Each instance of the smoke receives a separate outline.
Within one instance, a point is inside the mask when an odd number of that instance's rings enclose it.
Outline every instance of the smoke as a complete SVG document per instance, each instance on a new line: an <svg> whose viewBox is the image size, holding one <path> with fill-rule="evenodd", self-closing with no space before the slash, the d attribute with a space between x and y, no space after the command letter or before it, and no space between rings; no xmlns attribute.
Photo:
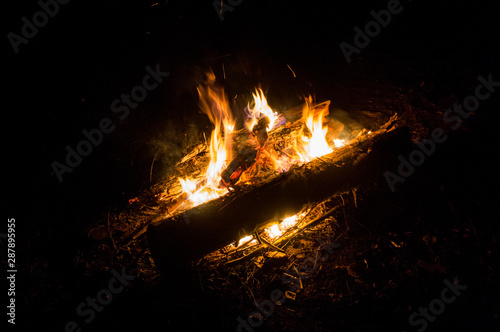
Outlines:
<svg viewBox="0 0 500 332"><path fill-rule="evenodd" d="M335 107L332 111L331 109L328 117L329 119L328 127L329 125L329 138L350 139L356 137L359 132L363 129L363 126L346 111Z"/></svg>
<svg viewBox="0 0 500 332"><path fill-rule="evenodd" d="M168 119L160 128L157 132L149 141L151 151L155 152L156 156L155 162L160 164L155 166L158 170L162 174L162 170L174 167L177 162L187 154L191 147L203 140L203 134L200 130L199 126L193 123L184 124L177 120Z"/></svg>

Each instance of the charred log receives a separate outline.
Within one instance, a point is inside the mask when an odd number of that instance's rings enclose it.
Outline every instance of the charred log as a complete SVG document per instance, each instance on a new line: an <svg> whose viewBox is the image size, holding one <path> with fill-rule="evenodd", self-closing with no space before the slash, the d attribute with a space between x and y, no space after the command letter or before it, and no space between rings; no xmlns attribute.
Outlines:
<svg viewBox="0 0 500 332"><path fill-rule="evenodd" d="M184 265L237 240L241 237L249 234L256 228L272 220L279 220L297 213L309 202L317 202L345 189L382 179L383 171L395 162L397 156L410 148L411 144L410 132L406 127L390 131L382 130L357 140L358 141L299 167L294 167L287 172L257 186L241 188L223 197L206 203L183 213L150 225L147 232L147 239L155 263L161 271L166 272L169 268Z"/></svg>
<svg viewBox="0 0 500 332"><path fill-rule="evenodd" d="M247 169L255 162L257 155L258 151L251 146L247 145L242 148L238 153L236 157L230 163L226 169L222 172L221 177L221 181L223 185L228 186L233 186L238 180L241 174Z"/></svg>
<svg viewBox="0 0 500 332"><path fill-rule="evenodd" d="M269 118L267 116L263 116L265 117L260 118L257 123L252 130L252 133L256 138L260 146L264 146L268 138L267 128L270 122Z"/></svg>
<svg viewBox="0 0 500 332"><path fill-rule="evenodd" d="M258 153L258 149L263 147L268 139L267 128L270 122L269 118L266 116L259 119L258 123L257 123L252 130L253 139L252 137L239 148L235 157L221 174L221 185L229 187L237 183L242 173L254 164ZM250 144L256 139L257 144Z"/></svg>

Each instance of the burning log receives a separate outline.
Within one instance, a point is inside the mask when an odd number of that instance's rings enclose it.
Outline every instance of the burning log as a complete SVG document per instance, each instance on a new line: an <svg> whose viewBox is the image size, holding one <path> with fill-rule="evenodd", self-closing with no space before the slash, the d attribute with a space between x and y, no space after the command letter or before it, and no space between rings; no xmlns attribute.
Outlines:
<svg viewBox="0 0 500 332"><path fill-rule="evenodd" d="M239 150L236 156L222 173L221 176L221 183L225 186L233 186L238 180L242 173L255 163L258 152L257 144L249 144L247 143ZM258 120L258 124L253 127L252 132L253 137L257 140L259 147L263 147L268 138L267 128L270 122L269 117L265 116Z"/></svg>
<svg viewBox="0 0 500 332"><path fill-rule="evenodd" d="M269 118L266 116L263 117L258 120L258 124L254 126L252 130L253 135L256 137L258 142L260 146L264 146L264 145L268 138L267 127L269 126L270 122Z"/></svg>
<svg viewBox="0 0 500 332"><path fill-rule="evenodd" d="M244 146L244 147L231 162L226 169L222 172L221 177L221 181L223 185L228 186L233 186L238 180L241 174L247 169L255 162L257 155L258 151L250 146Z"/></svg>
<svg viewBox="0 0 500 332"><path fill-rule="evenodd" d="M256 186L243 187L225 196L205 203L183 213L160 221L149 226L147 232L147 240L154 260L158 268L164 273L173 267L185 266L191 261L202 258L207 254L236 241L243 236L251 234L253 230L273 220L279 220L297 213L308 203L321 201L337 192L356 185L373 182L381 177L384 170L396 160L396 156L410 148L411 144L410 134L408 128L400 128L390 131L384 129L358 138L351 144L301 166L293 167L289 171Z"/></svg>

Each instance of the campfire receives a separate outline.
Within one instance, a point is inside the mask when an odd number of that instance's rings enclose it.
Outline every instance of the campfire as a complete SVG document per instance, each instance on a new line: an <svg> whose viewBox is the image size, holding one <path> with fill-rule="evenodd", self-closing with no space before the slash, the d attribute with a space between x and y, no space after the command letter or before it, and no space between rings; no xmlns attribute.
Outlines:
<svg viewBox="0 0 500 332"><path fill-rule="evenodd" d="M329 112L329 101L318 104L314 103L311 96L305 99L302 109L302 118L294 122L287 121L283 114L279 114L270 107L262 88L256 88L252 100L243 111L245 115L243 127L236 131L236 123L223 88L215 84L215 74L209 72L207 85L197 87L201 109L208 116L214 127L204 153L209 155L209 162L207 166L200 165L200 169L207 169L197 176L179 177L182 192L178 197L184 200L175 210L183 210L192 208L225 195L239 186L255 184L262 180L287 171L294 165L301 165L331 152L345 145L346 139L332 138L327 141L328 128L325 119ZM293 215L263 230L270 239L277 239L300 219L300 215ZM187 154L193 158L182 159L182 163L191 162L197 163L194 159L202 153L197 149L198 155ZM237 241L240 244L257 241L247 241L252 236L246 236Z"/></svg>
<svg viewBox="0 0 500 332"><path fill-rule="evenodd" d="M215 85L215 76L210 73L208 85L198 87L201 108L208 116L214 126L207 148L210 159L206 167L200 167L207 170L197 177L178 178L186 201L179 208L187 207L191 208L225 195L239 185L250 185L257 182L264 177L285 172L293 165L302 164L332 152L334 148L338 148L344 145L345 139L333 138L329 144L326 138L328 127L324 124L330 102L314 105L311 97L307 98L303 107L302 119L294 123L288 122L283 115L279 114L270 107L262 89L258 88L253 95L253 101L244 109L245 119L243 128L235 129L236 124L223 89ZM293 127L286 136L282 132ZM183 162L188 162L192 159L184 159Z"/></svg>
<svg viewBox="0 0 500 332"><path fill-rule="evenodd" d="M283 251L279 246L295 236L307 227L327 217L331 211L320 211L313 208L352 181L360 174L377 169L376 165L371 165L368 157L379 141L387 141L391 144L403 137L404 133L388 134L395 121L395 117L373 132L358 126L353 130L346 130L344 125L330 116L330 101L316 102L311 96L305 97L303 104L281 113L270 107L263 89L257 87L244 110L231 109L229 100L222 86L218 85L214 74L209 72L206 83L197 87L201 109L214 125L209 139L199 143L190 149L176 166L177 174L169 179L160 198L164 212L162 217L154 218L148 225L148 242L156 264L161 267L175 263L192 261L216 250L223 252L226 263L233 264L249 257L249 252L257 253L262 247ZM237 121L238 117L236 112L243 114L243 121Z"/></svg>

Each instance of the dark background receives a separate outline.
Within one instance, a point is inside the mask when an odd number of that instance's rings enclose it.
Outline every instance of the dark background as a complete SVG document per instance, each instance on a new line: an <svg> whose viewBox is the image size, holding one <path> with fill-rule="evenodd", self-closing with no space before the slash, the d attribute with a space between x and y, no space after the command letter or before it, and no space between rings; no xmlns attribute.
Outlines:
<svg viewBox="0 0 500 332"><path fill-rule="evenodd" d="M227 79L222 81L230 97L247 93L259 83L268 91L270 104L281 110L296 105L302 96L313 93L320 99L333 99L338 107L348 110L358 88L349 78L350 72L355 76L358 64L366 58L385 63L404 63L421 73L427 84L440 89L435 95L447 93L460 101L472 92L478 75L486 76L490 73L498 80L500 51L499 4L495 1L454 2L438 1L403 1L404 9L349 65L338 48L341 41L353 44L354 26L362 28L371 18L369 11L386 9L387 1L359 1L338 3L331 1L244 1L220 21L211 1L74 1L60 6L58 14L15 54L6 37L4 38L5 96L3 129L5 152L3 163L5 219L15 217L18 224L19 264L24 267L27 283L30 259L35 251L50 267L51 273L66 276L76 248L87 240L82 231L104 214L109 206L125 202L150 185L149 170L155 154L160 151L153 182L183 154L181 148L210 130L209 121L198 110L196 88L207 69L212 68L220 80L223 62ZM103 117L110 117L117 128L77 167L59 183L50 166L54 160L64 162L66 145L73 147L83 138L81 130L96 128ZM157 65L170 74L122 123L110 111L112 101L141 83L148 65L153 68ZM486 155L498 153L496 104L499 92L484 104L489 113L480 115L474 122ZM10 31L20 34L23 16L30 18L40 9L35 1L4 4L4 37ZM392 81L403 86L411 84L404 70L398 70ZM371 82L390 73L374 70L366 79ZM337 86L349 87L351 96L338 96ZM287 65L291 66L298 76L293 78ZM497 176L491 173L491 183Z"/></svg>

